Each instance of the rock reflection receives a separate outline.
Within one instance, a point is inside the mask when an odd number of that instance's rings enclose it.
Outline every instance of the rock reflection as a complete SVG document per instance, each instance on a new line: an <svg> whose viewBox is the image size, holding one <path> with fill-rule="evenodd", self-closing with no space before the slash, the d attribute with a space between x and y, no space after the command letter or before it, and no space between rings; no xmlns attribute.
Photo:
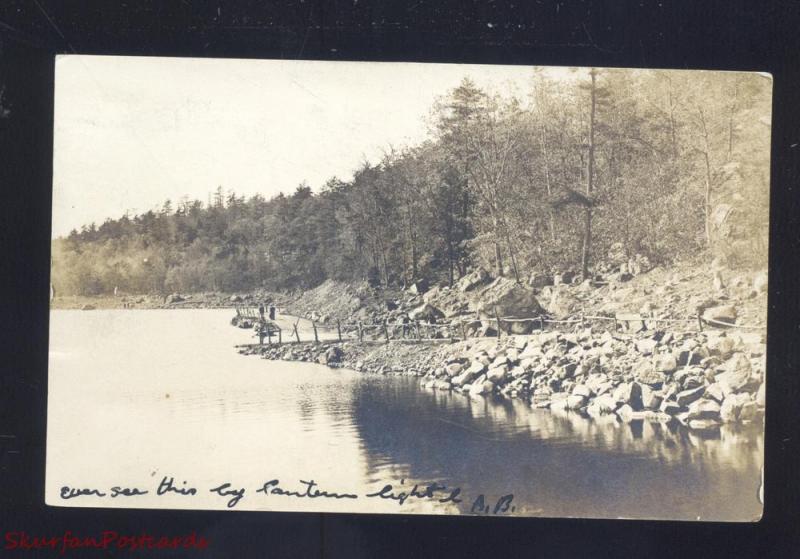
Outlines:
<svg viewBox="0 0 800 559"><path fill-rule="evenodd" d="M737 427L724 426L713 432L692 432L680 425L640 421L625 423L613 415L588 418L576 413L534 409L523 401L500 398L474 398L445 391L421 390L413 379L397 379L397 383L359 383L353 394L353 419L364 445L370 477L377 479L399 467L403 474L413 478L463 484L470 494L514 492L524 512L543 509L547 515L602 516L637 516L653 518L692 518L749 519L758 516L757 487L763 452L763 431L760 425ZM668 502L658 498L669 494Z"/></svg>
<svg viewBox="0 0 800 559"><path fill-rule="evenodd" d="M586 417L576 412L540 410L531 409L525 401L513 400L514 413L508 413L508 400L494 401L486 405L503 410L498 412L490 412L480 415L501 422L513 421L517 427L527 427L530 433L538 438L561 440L602 447L608 450L642 455L668 462L697 461L719 467L724 466L743 471L760 468L763 454L763 424L739 425L723 425L714 430L698 431L689 430L675 421L669 423L641 420L625 423L615 415L605 415L593 418Z"/></svg>

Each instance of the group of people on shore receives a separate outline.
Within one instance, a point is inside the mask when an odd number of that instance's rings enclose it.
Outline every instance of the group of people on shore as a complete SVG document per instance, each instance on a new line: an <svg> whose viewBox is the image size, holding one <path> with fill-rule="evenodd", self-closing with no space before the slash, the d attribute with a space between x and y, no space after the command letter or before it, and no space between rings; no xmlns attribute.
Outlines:
<svg viewBox="0 0 800 559"><path fill-rule="evenodd" d="M269 311L268 312L269 320L275 321L276 315L276 308L274 305L270 305L267 309L262 301L258 306L259 315L262 321L265 320L265 312Z"/></svg>

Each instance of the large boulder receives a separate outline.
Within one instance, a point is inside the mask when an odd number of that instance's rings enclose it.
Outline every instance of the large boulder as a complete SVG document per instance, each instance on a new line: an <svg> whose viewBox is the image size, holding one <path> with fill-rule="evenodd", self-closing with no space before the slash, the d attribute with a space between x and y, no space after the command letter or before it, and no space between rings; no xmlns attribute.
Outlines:
<svg viewBox="0 0 800 559"><path fill-rule="evenodd" d="M423 280L420 280L414 283L413 283L407 288L407 292L413 295L420 295L426 292L428 288L427 282Z"/></svg>
<svg viewBox="0 0 800 559"><path fill-rule="evenodd" d="M567 408L571 410L578 410L586 404L587 400L585 396L578 394L570 394L567 398Z"/></svg>
<svg viewBox="0 0 800 559"><path fill-rule="evenodd" d="M737 317L737 309L732 305L722 305L705 309L703 313L703 318L707 320L714 321L720 323L734 324Z"/></svg>
<svg viewBox="0 0 800 559"><path fill-rule="evenodd" d="M516 321L507 321L500 323L504 330L513 335L524 335L529 334L538 327L538 321L534 320L520 320Z"/></svg>
<svg viewBox="0 0 800 559"><path fill-rule="evenodd" d="M689 405L688 418L689 420L698 419L720 419L720 404L710 399L700 399Z"/></svg>
<svg viewBox="0 0 800 559"><path fill-rule="evenodd" d="M675 415L679 413L683 409L680 405L675 402L664 400L661 404L659 408L661 412L671 415Z"/></svg>
<svg viewBox="0 0 800 559"><path fill-rule="evenodd" d="M661 353L656 355L655 354L653 361L655 370L665 373L669 373L673 372L677 369L678 365L676 358L672 353Z"/></svg>
<svg viewBox="0 0 800 559"><path fill-rule="evenodd" d="M734 422L740 419L740 415L743 408L750 401L750 397L747 394L742 393L738 394L732 394L725 398L720 408L719 416L723 422Z"/></svg>
<svg viewBox="0 0 800 559"><path fill-rule="evenodd" d="M580 307L580 302L577 298L570 294L568 290L564 288L557 288L552 290L550 298L546 305L549 312L557 318L562 319L571 316Z"/></svg>
<svg viewBox="0 0 800 559"><path fill-rule="evenodd" d="M444 379L440 379L435 381L433 388L437 389L438 390L451 390L452 386L450 382Z"/></svg>
<svg viewBox="0 0 800 559"><path fill-rule="evenodd" d="M469 396L475 396L480 395L489 394L493 391L495 386L492 382L488 380L484 380L483 382L476 382L472 384L469 390Z"/></svg>
<svg viewBox="0 0 800 559"><path fill-rule="evenodd" d="M705 396L710 398L720 403L724 402L726 390L718 383L714 382L714 383L708 385L706 388Z"/></svg>
<svg viewBox="0 0 800 559"><path fill-rule="evenodd" d="M341 348L337 346L331 346L326 352L324 356L326 364L337 363L341 362L343 356L343 352Z"/></svg>
<svg viewBox="0 0 800 559"><path fill-rule="evenodd" d="M429 303L425 303L413 310L409 313L409 318L413 320L417 320L425 322L434 323L444 318L444 313Z"/></svg>
<svg viewBox="0 0 800 559"><path fill-rule="evenodd" d="M663 399L662 395L658 392L646 385L642 385L641 388L642 394L641 399L643 408L647 410L651 410L655 411L659 409Z"/></svg>
<svg viewBox="0 0 800 559"><path fill-rule="evenodd" d="M615 315L619 328L626 332L635 333L645 329L644 319L641 314L635 313L631 313L617 312Z"/></svg>
<svg viewBox="0 0 800 559"><path fill-rule="evenodd" d="M660 388L666 381L667 377L665 373L660 371L654 371L651 366L646 368L642 367L641 369L635 371L635 377L637 381L643 385L647 385L653 388Z"/></svg>
<svg viewBox="0 0 800 559"><path fill-rule="evenodd" d="M480 292L480 298L474 306L479 315L484 318L506 317L527 318L539 316L544 312L535 295L533 290L506 278L498 278Z"/></svg>
<svg viewBox="0 0 800 559"><path fill-rule="evenodd" d="M456 376L452 378L452 383L458 386L462 386L470 383L482 375L486 372L486 365L483 363L475 360L467 369Z"/></svg>
<svg viewBox="0 0 800 559"><path fill-rule="evenodd" d="M464 323L464 332L467 337L479 337L483 336L482 331L483 325L480 320L473 320Z"/></svg>
<svg viewBox="0 0 800 559"><path fill-rule="evenodd" d="M584 384L576 384L571 391L572 395L577 395L582 396L587 399L591 397L593 394L592 390L588 386Z"/></svg>
<svg viewBox="0 0 800 559"><path fill-rule="evenodd" d="M553 284L553 280L552 276L545 274L534 272L530 275L527 283L531 287L535 289L542 289L542 288Z"/></svg>
<svg viewBox="0 0 800 559"><path fill-rule="evenodd" d="M678 405L682 407L687 406L701 398L705 392L705 386L701 386L699 387L682 391L677 394L675 399Z"/></svg>
<svg viewBox="0 0 800 559"><path fill-rule="evenodd" d="M743 422L751 421L756 419L762 412L759 408L756 402L752 401L746 401L742 407L739 413L739 420Z"/></svg>
<svg viewBox="0 0 800 559"><path fill-rule="evenodd" d="M710 337L707 346L710 354L716 356L726 359L731 356L734 351L736 344L732 338L725 336Z"/></svg>
<svg viewBox="0 0 800 559"><path fill-rule="evenodd" d="M628 405L635 411L641 410L643 406L642 403L642 395L641 386L635 382L623 382L615 389L612 396L615 401L624 405Z"/></svg>
<svg viewBox="0 0 800 559"><path fill-rule="evenodd" d="M586 412L590 415L594 416L614 413L618 404L610 394L603 394L592 400L587 408Z"/></svg>
<svg viewBox="0 0 800 559"><path fill-rule="evenodd" d="M767 291L768 285L768 276L766 270L755 275L753 282L753 286L754 290L758 293L763 293Z"/></svg>
<svg viewBox="0 0 800 559"><path fill-rule="evenodd" d="M637 341L636 346L637 351L644 355L649 355L653 353L658 343L657 341L651 338L645 338Z"/></svg>
<svg viewBox="0 0 800 559"><path fill-rule="evenodd" d="M704 358L709 356L702 347L701 347L694 350L681 349L677 354L677 366L681 367L697 365L701 363Z"/></svg>
<svg viewBox="0 0 800 559"><path fill-rule="evenodd" d="M750 361L746 355L742 353L735 353L724 365L724 372L715 375L716 382L722 385L724 389L731 393L735 393L740 391L746 387L751 381L751 371L752 369Z"/></svg>
<svg viewBox="0 0 800 559"><path fill-rule="evenodd" d="M508 366L505 364L503 364L498 366L494 366L488 370L487 375L487 379L492 382L496 384L500 384L507 378L508 374Z"/></svg>
<svg viewBox="0 0 800 559"><path fill-rule="evenodd" d="M484 284L489 281L490 277L489 273L485 269L479 268L463 277L457 282L456 287L460 292L466 292L474 289Z"/></svg>

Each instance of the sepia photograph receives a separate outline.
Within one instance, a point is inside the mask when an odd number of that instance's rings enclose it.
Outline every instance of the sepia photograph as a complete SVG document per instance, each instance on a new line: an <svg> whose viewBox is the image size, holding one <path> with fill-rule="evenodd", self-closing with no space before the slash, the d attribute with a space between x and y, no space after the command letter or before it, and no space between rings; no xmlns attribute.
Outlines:
<svg viewBox="0 0 800 559"><path fill-rule="evenodd" d="M54 137L45 501L55 507L225 510L758 522L763 508L772 77L768 73L669 69L59 55L55 65Z"/></svg>

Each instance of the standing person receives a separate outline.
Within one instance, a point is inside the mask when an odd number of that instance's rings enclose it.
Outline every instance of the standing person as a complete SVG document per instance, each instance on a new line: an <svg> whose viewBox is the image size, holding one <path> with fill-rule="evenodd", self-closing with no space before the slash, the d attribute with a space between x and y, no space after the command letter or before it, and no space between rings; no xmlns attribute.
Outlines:
<svg viewBox="0 0 800 559"><path fill-rule="evenodd" d="M276 316L276 309L274 305L270 305L269 310L269 318L274 321Z"/></svg>
<svg viewBox="0 0 800 559"><path fill-rule="evenodd" d="M263 303L264 302L260 303L258 309L260 317L260 318L263 322L264 318L265 308Z"/></svg>
<svg viewBox="0 0 800 559"><path fill-rule="evenodd" d="M404 339L409 333L410 331L410 318L407 312L402 315L401 321L402 325L402 335Z"/></svg>

